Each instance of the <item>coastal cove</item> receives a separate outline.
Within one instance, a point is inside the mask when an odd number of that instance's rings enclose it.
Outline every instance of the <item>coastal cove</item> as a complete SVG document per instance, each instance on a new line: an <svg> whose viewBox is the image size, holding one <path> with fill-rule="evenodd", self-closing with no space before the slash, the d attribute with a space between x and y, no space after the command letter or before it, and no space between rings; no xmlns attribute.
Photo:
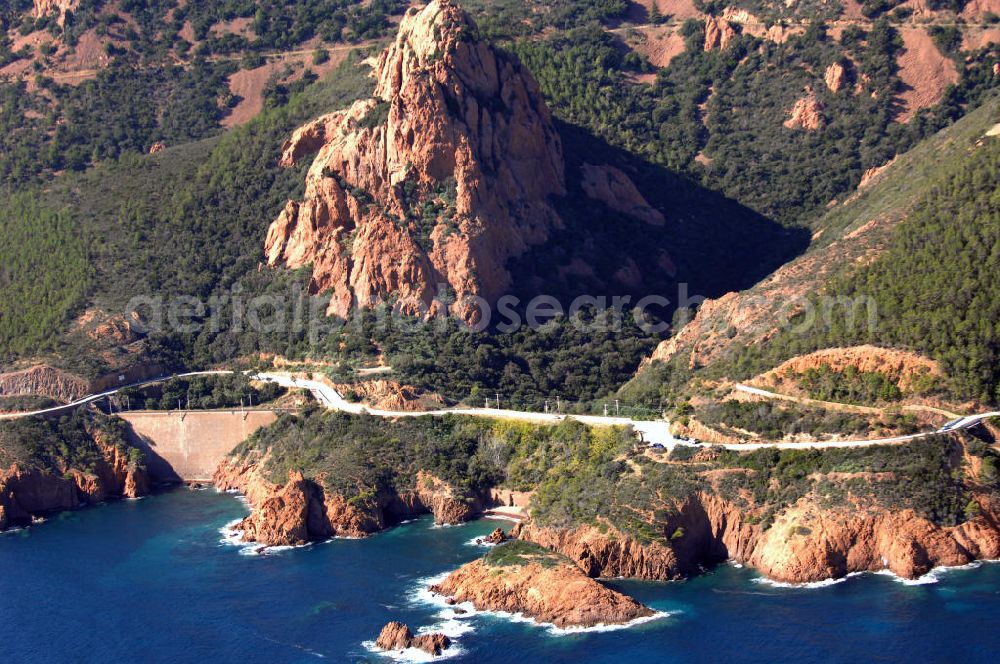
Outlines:
<svg viewBox="0 0 1000 664"><path fill-rule="evenodd" d="M237 662L391 661L365 647L389 619L449 633L457 647L448 662L576 661L583 655L594 661L774 661L805 657L817 661L991 661L1000 644L1000 565L986 563L959 570L937 571L918 584L867 573L814 588L778 588L751 570L725 565L688 581L665 583L611 581L612 586L667 616L622 630L567 634L503 617L481 614L457 620L424 593L428 581L482 555L483 548L471 544L498 525L488 518L453 527L436 527L427 516L362 540L339 539L263 555L225 542L221 529L248 512L236 495L179 489L140 499L63 513L41 525L0 535L0 569L19 572L0 575L0 617L5 627L4 654L7 661L109 661L134 659L140 652L145 662L203 661L212 655Z"/></svg>

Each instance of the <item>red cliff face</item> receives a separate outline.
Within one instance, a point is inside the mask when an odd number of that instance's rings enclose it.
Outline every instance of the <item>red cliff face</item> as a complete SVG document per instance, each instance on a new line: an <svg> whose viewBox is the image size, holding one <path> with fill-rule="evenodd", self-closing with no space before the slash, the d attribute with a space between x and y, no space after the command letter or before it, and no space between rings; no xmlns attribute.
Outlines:
<svg viewBox="0 0 1000 664"><path fill-rule="evenodd" d="M0 530L12 526L29 524L33 517L75 508L83 504L94 504L118 497L134 498L149 493L149 480L144 470L132 463L118 447L102 442L98 436L96 440L102 456L91 469L84 470L67 466L46 470L22 467L16 464L0 473Z"/></svg>
<svg viewBox="0 0 1000 664"><path fill-rule="evenodd" d="M565 193L561 144L534 79L520 64L478 40L476 28L464 11L446 0L435 0L422 9L410 8L402 22L395 42L381 54L374 72L377 82L374 97L318 119L297 130L284 147L282 163L290 166L318 150L307 175L304 201L290 202L269 230L265 248L269 263L296 267L313 264L312 290L332 293L330 313L345 315L352 306L371 307L394 295L404 312L427 315L443 307L433 299L444 291L457 298L450 308L469 321L475 318L474 308L462 298L477 295L493 301L511 284L505 261L546 240L550 229L561 223L547 198Z"/></svg>
<svg viewBox="0 0 1000 664"><path fill-rule="evenodd" d="M747 520L745 510L715 496L699 493L686 501L668 530L678 535L661 542L644 543L608 527L583 526L566 530L544 528L530 522L516 526L511 534L567 556L590 576L611 577L622 576L656 580L680 579L696 574L703 566L729 559L754 567L769 578L782 582L801 583L842 577L852 572L888 570L903 578L916 578L939 566L963 565L978 559L1000 558L1000 522L996 505L980 497L980 514L956 527L941 527L908 510L894 512L881 509L822 509L809 499L803 499L782 513L767 530Z"/></svg>
<svg viewBox="0 0 1000 664"><path fill-rule="evenodd" d="M298 545L334 537L362 537L378 532L399 521L430 512L438 524L453 524L469 520L481 512L485 501L478 497L464 495L453 487L428 473L418 472L415 489L403 491L383 490L369 496L348 497L334 491L328 491L298 471L291 471L285 485L272 484L263 477L261 470L266 462L266 456L259 458L231 458L224 460L215 473L213 481L220 490L238 490L246 496L253 510L235 529L243 533L243 540L270 546Z"/></svg>

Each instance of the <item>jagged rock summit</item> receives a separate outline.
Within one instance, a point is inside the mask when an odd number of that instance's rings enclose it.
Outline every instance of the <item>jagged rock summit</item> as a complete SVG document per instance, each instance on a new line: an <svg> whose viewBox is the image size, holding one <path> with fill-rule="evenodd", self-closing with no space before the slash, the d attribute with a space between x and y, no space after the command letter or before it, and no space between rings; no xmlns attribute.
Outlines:
<svg viewBox="0 0 1000 664"><path fill-rule="evenodd" d="M478 316L471 295L494 301L512 282L504 263L544 240L562 223L548 199L565 194L562 147L534 78L515 60L479 40L476 26L462 9L448 0L435 0L421 9L411 7L402 21L395 42L381 54L374 72L377 81L373 98L356 102L350 108L321 117L298 129L283 148L282 164L288 167L317 152L308 172L304 200L289 203L269 230L265 247L269 264L296 267L313 264L312 292L331 292L330 314L346 315L352 307L372 307L392 297L398 307L407 314L431 315L447 307L470 323Z"/></svg>

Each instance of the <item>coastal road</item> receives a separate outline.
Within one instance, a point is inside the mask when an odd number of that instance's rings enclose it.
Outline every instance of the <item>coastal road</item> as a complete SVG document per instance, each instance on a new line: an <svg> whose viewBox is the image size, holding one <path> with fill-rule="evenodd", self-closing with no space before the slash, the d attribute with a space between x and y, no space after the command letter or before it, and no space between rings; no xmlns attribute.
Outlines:
<svg viewBox="0 0 1000 664"><path fill-rule="evenodd" d="M485 408L451 408L426 411L396 411L372 408L360 403L349 402L332 386L322 381L297 377L289 373L263 372L249 376L255 380L271 382L284 387L308 390L320 404L328 409L391 418L447 415L452 414L544 424L554 424L568 418L593 426L630 426L641 435L644 443L659 444L670 450L676 445L699 446L692 442L676 439L669 431L670 423L666 420L642 421L619 417L560 414ZM902 443L947 432L969 428L990 417L1000 417L1000 410L957 418L936 430L904 436L876 439L782 443L734 443L721 446L736 451L749 451L764 448L792 449L825 448L840 448ZM232 375L234 371L215 370L182 373L150 379L88 396L64 405L28 412L1 414L0 420L9 420L56 413L86 405L114 395L124 389L135 388L163 382L176 378L216 375ZM775 394L750 386L738 385L737 390L770 398Z"/></svg>
<svg viewBox="0 0 1000 664"><path fill-rule="evenodd" d="M677 443L669 431L669 422L665 420L653 421L639 421L626 418L583 415L568 415L501 409L479 408L452 408L427 411L395 411L372 408L363 404L348 402L331 386L321 381L299 378L287 373L258 373L254 378L275 383L285 387L305 389L311 392L320 404L328 408L351 413L396 418L400 417L439 416L453 414L545 424L553 424L568 418L577 420L585 424L599 426L621 426L630 425L643 436L643 441L671 445Z"/></svg>
<svg viewBox="0 0 1000 664"><path fill-rule="evenodd" d="M114 389L99 393L89 395L63 405L32 411L0 414L0 420L10 420L57 413L62 411L74 409L81 406L96 402L104 398L110 397L125 389L136 388L164 382L176 378L213 375L228 375L234 373L231 371L221 370L181 373L149 379L134 383L120 386Z"/></svg>

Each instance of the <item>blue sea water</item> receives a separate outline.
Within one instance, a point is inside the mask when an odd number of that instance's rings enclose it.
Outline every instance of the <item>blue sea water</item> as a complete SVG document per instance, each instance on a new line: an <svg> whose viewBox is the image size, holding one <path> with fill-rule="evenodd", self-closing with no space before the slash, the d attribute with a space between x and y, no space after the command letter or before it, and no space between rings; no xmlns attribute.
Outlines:
<svg viewBox="0 0 1000 664"><path fill-rule="evenodd" d="M446 608L429 603L419 592L426 581L484 553L470 542L498 525L488 519L457 527L437 528L425 517L365 540L340 540L261 556L221 541L220 527L247 513L243 504L232 495L182 489L136 501L120 502L62 514L42 525L0 537L0 662L317 662L390 662L367 648L385 622L396 618L415 628L444 628L456 634L459 651L449 662L872 662L1000 662L1000 563L940 573L934 583L908 586L888 576L862 575L820 588L781 588L761 583L754 572L727 565L691 581L662 584L623 581L612 584L670 616L620 631L556 634L544 628L487 614L446 621Z"/></svg>

